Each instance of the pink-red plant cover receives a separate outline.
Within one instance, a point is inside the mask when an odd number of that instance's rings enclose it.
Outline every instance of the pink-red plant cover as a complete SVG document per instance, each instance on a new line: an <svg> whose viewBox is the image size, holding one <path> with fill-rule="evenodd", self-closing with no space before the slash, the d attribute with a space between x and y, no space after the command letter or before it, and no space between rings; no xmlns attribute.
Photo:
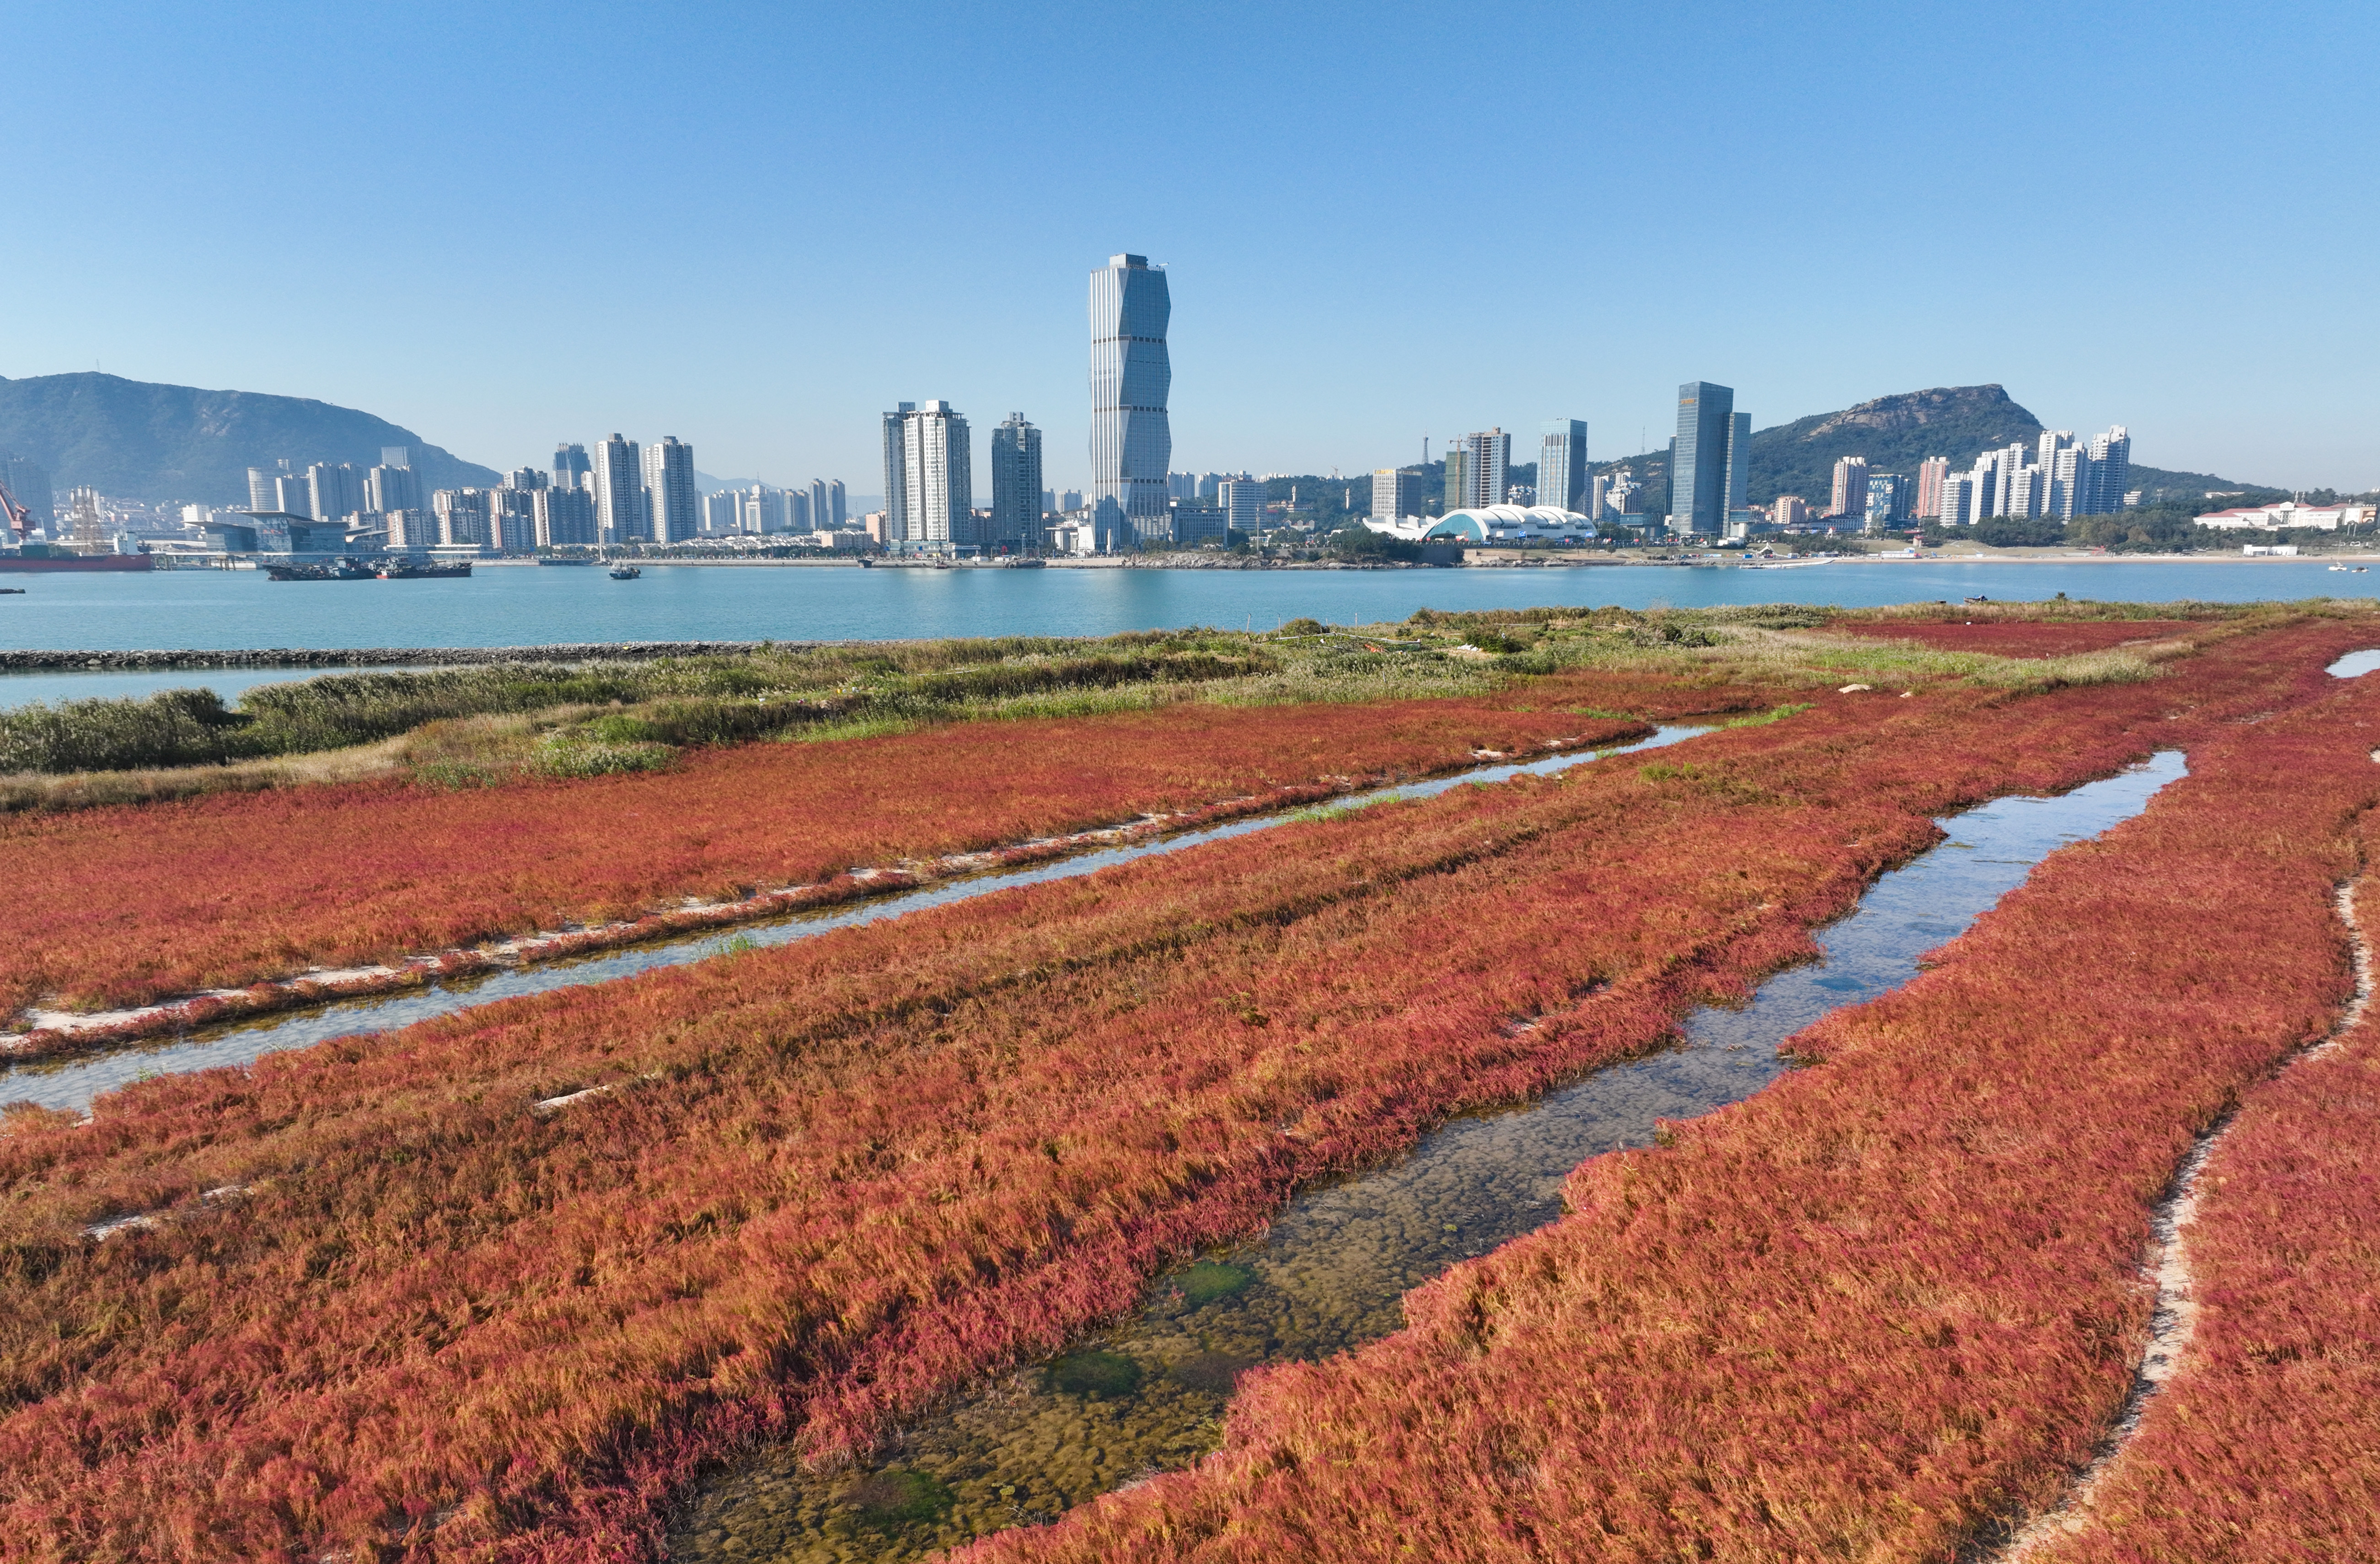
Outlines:
<svg viewBox="0 0 2380 1564"><path fill-rule="evenodd" d="M1353 779L1439 772L1473 764L1474 749L1536 752L1553 739L1603 739L1630 727L1563 709L1580 706L1665 713L1743 711L1766 703L1765 692L1706 681L1571 678L1550 681L1522 697L1242 708L1197 704L1081 719L964 723L902 735L821 744L763 743L690 752L670 772L450 790L394 781L312 786L0 821L0 1017L48 994L72 1008L112 1008L288 976L318 965L340 969L569 925L636 918L694 898L724 899L828 880L852 868L969 851L1245 797L1269 807L1281 788L1324 793Z"/></svg>
<svg viewBox="0 0 2380 1564"><path fill-rule="evenodd" d="M2145 1220L2193 1138L2292 1051L2326 1032L2351 982L2332 888L2357 867L2356 823L2380 798L2380 690L2366 682L2309 696L2269 720L2198 727L2190 775L2103 839L2055 855L1904 990L1829 1018L1792 1044L1815 1063L1736 1107L1677 1128L1672 1145L1593 1159L1571 1178L1563 1220L1447 1274L1407 1298L1408 1330L1341 1359L1244 1378L1222 1449L1199 1467L1096 1502L1045 1531L1007 1533L965 1555L972 1560L1542 1559L1948 1559L1997 1518L2057 1500L2125 1398L2145 1325ZM2257 1406L2172 1449L2208 1462L2224 1436L2242 1442L2162 1552L2112 1528L2090 1558L2350 1558L2356 1550L2229 1554L2217 1546L2234 1529L2294 1507L2299 1536L2369 1536L2370 1442L2357 1413L2288 1417L2271 1385ZM2369 1297L2330 1313L2372 1250L2346 1216L2371 1190L2356 1176L2307 1210L2264 1196L2249 1213L2269 1254L2325 1245L2331 1258L2297 1338L2368 1343ZM2362 1388L2360 1362L2302 1369L2306 1390ZM2362 1440L2305 1468L2288 1461L2328 1431ZM2285 1497L2258 1483L2293 1472Z"/></svg>
<svg viewBox="0 0 2380 1564"><path fill-rule="evenodd" d="M868 1436L881 1419L1132 1305L1141 1281L1174 1255L1252 1228L1298 1183L1395 1153L1446 1111L1512 1097L1658 1041L1676 1014L1808 949L1805 928L1845 907L1873 873L1933 838L1930 813L1999 791L2070 785L2147 748L2327 694L2320 668L2353 631L2316 621L2219 644L2160 681L2017 700L1946 688L1910 701L1832 696L1796 718L1540 781L1365 812L774 949L525 1001L114 1094L84 1129L22 1115L0 1143L1 1558L298 1558L337 1548L606 1559L650 1544L662 1509L700 1464L750 1438L797 1436L820 1451ZM157 1227L90 1241L83 1224L155 1212ZM530 1104L599 1084L615 1090L542 1115ZM1387 1505L1415 1473L1388 1466Z"/></svg>
<svg viewBox="0 0 2380 1564"><path fill-rule="evenodd" d="M2380 1558L2380 1014L2370 1011L2334 1050L2305 1060L2253 1092L2202 1172L2195 1219L2183 1235L2197 1314L2178 1374L2149 1407L2140 1428L2095 1492L2082 1527L2035 1554L2037 1564L2319 1564ZM2380 933L2380 884L2363 880L2358 915L2367 939ZM2368 876L2380 840L2380 820L2362 821L2360 862Z"/></svg>

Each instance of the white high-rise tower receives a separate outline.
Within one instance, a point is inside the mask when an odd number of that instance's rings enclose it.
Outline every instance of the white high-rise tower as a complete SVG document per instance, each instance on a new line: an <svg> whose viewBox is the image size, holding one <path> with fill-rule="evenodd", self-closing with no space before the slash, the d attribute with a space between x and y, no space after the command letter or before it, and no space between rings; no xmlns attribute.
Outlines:
<svg viewBox="0 0 2380 1564"><path fill-rule="evenodd" d="M968 422L947 401L930 400L917 406L904 403L899 415L897 479L887 507L898 501L899 509L888 509L888 522L898 531L888 532L888 538L910 544L941 545L940 553L953 544L978 543L973 528L971 439Z"/></svg>
<svg viewBox="0 0 2380 1564"><path fill-rule="evenodd" d="M639 447L615 432L593 449L592 475L599 538L603 544L614 545L650 539L651 530L641 471Z"/></svg>
<svg viewBox="0 0 2380 1564"><path fill-rule="evenodd" d="M1137 254L1118 254L1090 276L1091 490L1088 498L1099 548L1111 550L1164 535L1169 517L1166 478L1172 457L1168 400L1171 375L1166 336L1170 320L1170 294L1166 274Z"/></svg>

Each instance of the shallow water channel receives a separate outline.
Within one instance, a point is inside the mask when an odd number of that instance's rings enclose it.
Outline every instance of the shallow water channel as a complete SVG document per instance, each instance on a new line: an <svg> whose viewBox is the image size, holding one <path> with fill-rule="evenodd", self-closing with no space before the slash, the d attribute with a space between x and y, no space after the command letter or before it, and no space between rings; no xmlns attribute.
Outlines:
<svg viewBox="0 0 2380 1564"><path fill-rule="evenodd" d="M1749 1096L1786 1069L1777 1045L1834 1008L1876 997L1916 974L1918 956L1957 935L2058 846L2095 835L2135 814L2185 767L2179 752L2163 752L2143 765L2054 799L2008 798L1942 821L1951 838L1876 883L1852 914L1818 933L1824 961L1776 974L1743 1007L1696 1010L1679 1045L1653 1057L1604 1069L1527 1106L1463 1118L1429 1133L1404 1161L1301 1193L1260 1240L1205 1256L1158 1279L1138 1315L1056 1358L1018 1371L897 1433L876 1463L831 1476L805 1472L789 1448L773 1450L700 1493L672 1533L670 1557L681 1560L905 1560L1012 1525L1036 1523L1151 1472L1185 1466L1216 1446L1234 1376L1256 1364L1321 1358L1399 1328L1402 1294L1446 1268L1556 1218L1564 1177L1592 1155L1650 1143L1658 1121L1695 1116Z"/></svg>
<svg viewBox="0 0 2380 1564"><path fill-rule="evenodd" d="M954 877L924 887L814 912L797 912L592 954L504 969L396 993L342 1000L298 1011L195 1029L186 1034L128 1045L93 1057L0 1069L0 1102L30 1101L53 1109L85 1111L95 1095L152 1076L248 1064L265 1055L361 1032L390 1030L494 1000L599 983L702 959L732 947L779 945L1019 886L1092 874L1106 867L1270 828L1308 812L1299 808L1066 857L1029 867ZM1322 806L1336 809L1439 793L1460 785L1557 772L1597 760L1676 743L1716 729L1708 727L1668 726L1632 744L1560 753L1535 761L1479 767L1440 777L1345 795Z"/></svg>

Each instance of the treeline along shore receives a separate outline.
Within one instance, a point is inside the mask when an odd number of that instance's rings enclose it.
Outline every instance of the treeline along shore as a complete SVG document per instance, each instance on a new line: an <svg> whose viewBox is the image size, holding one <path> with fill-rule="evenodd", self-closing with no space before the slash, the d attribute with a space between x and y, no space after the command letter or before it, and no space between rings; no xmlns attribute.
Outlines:
<svg viewBox="0 0 2380 1564"><path fill-rule="evenodd" d="M815 641L629 641L481 647L279 648L206 650L0 650L0 672L258 667L323 667L474 665L530 662L575 663L590 660L647 659L744 654L770 647L791 651L808 650Z"/></svg>

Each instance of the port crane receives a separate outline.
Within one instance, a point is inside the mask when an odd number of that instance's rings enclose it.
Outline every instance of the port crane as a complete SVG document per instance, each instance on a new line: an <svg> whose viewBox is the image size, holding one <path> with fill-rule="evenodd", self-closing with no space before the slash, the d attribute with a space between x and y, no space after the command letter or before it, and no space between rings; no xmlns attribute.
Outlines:
<svg viewBox="0 0 2380 1564"><path fill-rule="evenodd" d="M20 544L30 534L30 514L28 508L18 502L4 483L0 483L0 512L5 512L7 529Z"/></svg>

